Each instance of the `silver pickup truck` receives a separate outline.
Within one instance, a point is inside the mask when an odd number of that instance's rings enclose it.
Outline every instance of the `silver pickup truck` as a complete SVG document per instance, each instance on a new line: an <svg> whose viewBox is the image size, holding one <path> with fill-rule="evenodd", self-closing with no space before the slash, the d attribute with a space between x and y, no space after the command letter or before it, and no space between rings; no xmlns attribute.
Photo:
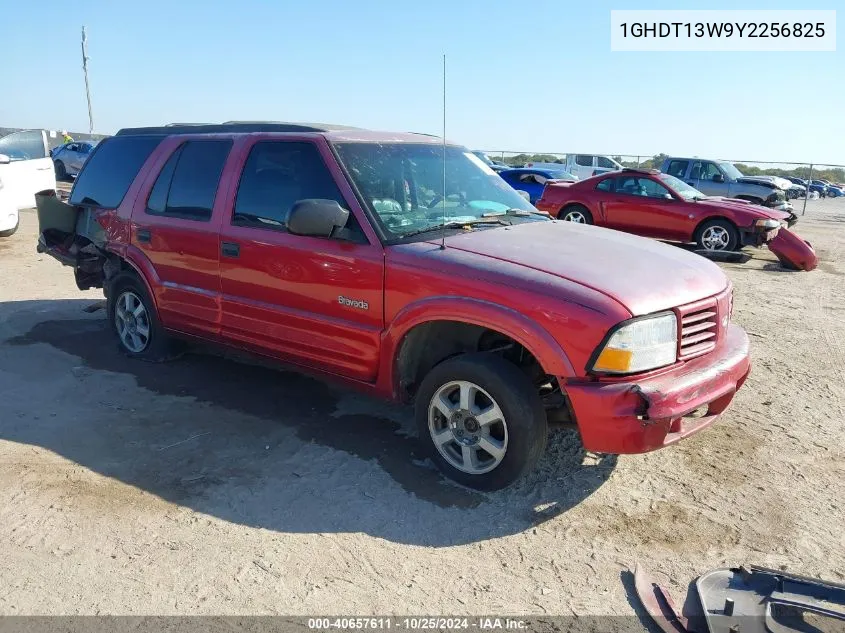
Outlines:
<svg viewBox="0 0 845 633"><path fill-rule="evenodd" d="M769 182L744 176L733 164L725 161L672 157L664 159L659 171L675 176L709 196L718 196L742 199L753 203L788 212L792 212L792 206L788 199L787 191L778 186L775 182Z"/></svg>

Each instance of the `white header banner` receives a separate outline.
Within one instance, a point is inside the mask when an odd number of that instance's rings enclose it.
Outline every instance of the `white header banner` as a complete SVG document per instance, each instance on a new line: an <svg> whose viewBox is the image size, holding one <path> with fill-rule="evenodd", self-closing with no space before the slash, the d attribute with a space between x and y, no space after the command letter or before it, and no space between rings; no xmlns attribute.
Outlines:
<svg viewBox="0 0 845 633"><path fill-rule="evenodd" d="M732 51L736 52L757 51L836 51L836 10L612 10L611 15L611 51Z"/></svg>

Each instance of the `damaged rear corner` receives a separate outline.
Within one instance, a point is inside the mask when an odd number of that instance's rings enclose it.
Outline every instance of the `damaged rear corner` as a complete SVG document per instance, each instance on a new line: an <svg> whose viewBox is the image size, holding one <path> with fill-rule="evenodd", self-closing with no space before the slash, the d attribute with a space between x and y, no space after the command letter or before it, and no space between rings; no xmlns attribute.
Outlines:
<svg viewBox="0 0 845 633"><path fill-rule="evenodd" d="M96 213L94 209L73 206L61 200L53 189L36 193L36 202L39 225L39 236L37 246L37 251L51 256L62 264L73 268L77 287L81 290L93 288L103 288L105 280L120 268L120 264L105 248L107 240L106 232L96 218Z"/></svg>

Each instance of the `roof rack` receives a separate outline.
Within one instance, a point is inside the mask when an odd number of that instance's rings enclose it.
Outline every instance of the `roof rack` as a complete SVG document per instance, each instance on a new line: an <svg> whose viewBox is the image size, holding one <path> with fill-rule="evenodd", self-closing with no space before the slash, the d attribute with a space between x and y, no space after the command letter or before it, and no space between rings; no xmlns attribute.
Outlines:
<svg viewBox="0 0 845 633"><path fill-rule="evenodd" d="M220 124L190 123L172 123L159 126L124 128L118 131L116 136L131 135L163 135L213 133L240 133L263 132L325 132L339 130L360 129L349 126L328 124L294 123L263 121L230 121Z"/></svg>

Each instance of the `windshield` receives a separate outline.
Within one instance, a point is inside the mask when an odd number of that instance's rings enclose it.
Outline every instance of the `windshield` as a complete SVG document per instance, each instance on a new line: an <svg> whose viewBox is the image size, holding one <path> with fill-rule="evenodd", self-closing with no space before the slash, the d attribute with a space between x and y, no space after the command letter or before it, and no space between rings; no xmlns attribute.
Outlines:
<svg viewBox="0 0 845 633"><path fill-rule="evenodd" d="M673 176L664 173L657 176L685 200L689 200L702 199L706 197L705 194L681 180Z"/></svg>
<svg viewBox="0 0 845 633"><path fill-rule="evenodd" d="M473 151L472 154L473 154L482 160L485 164L489 165L493 165L494 163L493 162L484 152L480 151Z"/></svg>
<svg viewBox="0 0 845 633"><path fill-rule="evenodd" d="M444 224L494 221L497 217L506 219L507 224L550 219L546 214L541 214L473 153L459 147L449 146L445 148L445 201L443 196L444 186L444 148L438 145L403 143L387 144L365 143L337 143L336 148L354 183L380 221L389 239L396 239Z"/></svg>
<svg viewBox="0 0 845 633"><path fill-rule="evenodd" d="M726 162L717 163L721 169L730 179L735 180L743 177L743 175L733 164Z"/></svg>

